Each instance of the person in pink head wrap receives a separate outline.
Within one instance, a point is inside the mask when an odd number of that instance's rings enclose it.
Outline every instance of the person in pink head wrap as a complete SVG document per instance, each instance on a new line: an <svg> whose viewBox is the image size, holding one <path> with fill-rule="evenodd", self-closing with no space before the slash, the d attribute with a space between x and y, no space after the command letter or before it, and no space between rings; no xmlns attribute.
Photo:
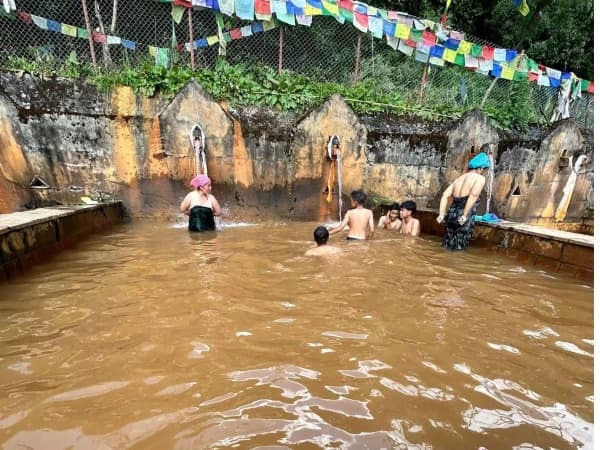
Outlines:
<svg viewBox="0 0 600 450"><path fill-rule="evenodd" d="M211 193L212 187L210 178L207 175L201 174L193 178L190 183L194 190L186 195L180 206L181 212L189 216L188 230L196 232L202 231L215 230L215 226L214 217L221 215L221 209L219 204L215 197Z"/></svg>

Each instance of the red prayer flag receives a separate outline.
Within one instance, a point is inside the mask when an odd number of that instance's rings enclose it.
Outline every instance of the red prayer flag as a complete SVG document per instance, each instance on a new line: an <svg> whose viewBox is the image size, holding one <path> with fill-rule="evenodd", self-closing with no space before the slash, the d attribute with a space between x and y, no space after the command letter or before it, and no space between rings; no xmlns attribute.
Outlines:
<svg viewBox="0 0 600 450"><path fill-rule="evenodd" d="M594 83L592 82L590 82L588 86L587 92L592 93L594 93Z"/></svg>
<svg viewBox="0 0 600 450"><path fill-rule="evenodd" d="M354 16L356 20L360 26L365 28L368 29L368 15L366 14L362 14L355 11L354 14Z"/></svg>
<svg viewBox="0 0 600 450"><path fill-rule="evenodd" d="M483 50L482 56L484 59L489 60L493 59L494 53L494 48L486 45L484 45Z"/></svg>
<svg viewBox="0 0 600 450"><path fill-rule="evenodd" d="M445 25L447 21L447 17L446 15L442 15L440 21L441 24L444 25Z"/></svg>
<svg viewBox="0 0 600 450"><path fill-rule="evenodd" d="M25 12L22 12L22 11L18 13L18 15L21 21L27 24L31 24L32 23L32 19L30 14Z"/></svg>
<svg viewBox="0 0 600 450"><path fill-rule="evenodd" d="M97 43L105 43L107 39L105 35L101 33L97 32L92 32L93 41Z"/></svg>
<svg viewBox="0 0 600 450"><path fill-rule="evenodd" d="M424 31L422 36L423 42L423 44L430 46L432 46L436 44L436 37L434 33L428 31Z"/></svg>
<svg viewBox="0 0 600 450"><path fill-rule="evenodd" d="M255 13L262 14L270 15L271 14L271 10L270 1L268 0L255 0L254 3Z"/></svg>
<svg viewBox="0 0 600 450"><path fill-rule="evenodd" d="M173 0L173 5L175 6L179 6L187 8L191 8L192 6L192 5L191 1L187 0Z"/></svg>
<svg viewBox="0 0 600 450"><path fill-rule="evenodd" d="M338 4L340 8L342 8L346 10L353 11L353 4L352 0L339 0Z"/></svg>
<svg viewBox="0 0 600 450"><path fill-rule="evenodd" d="M528 81L537 81L538 77L538 74L534 72L529 72L528 75Z"/></svg>
<svg viewBox="0 0 600 450"><path fill-rule="evenodd" d="M230 36L232 40L237 40L242 38L242 35L241 28L234 28L229 31Z"/></svg>
<svg viewBox="0 0 600 450"><path fill-rule="evenodd" d="M417 42L413 40L409 39L405 39L407 40L403 40L404 44L410 47L415 48L417 47Z"/></svg>

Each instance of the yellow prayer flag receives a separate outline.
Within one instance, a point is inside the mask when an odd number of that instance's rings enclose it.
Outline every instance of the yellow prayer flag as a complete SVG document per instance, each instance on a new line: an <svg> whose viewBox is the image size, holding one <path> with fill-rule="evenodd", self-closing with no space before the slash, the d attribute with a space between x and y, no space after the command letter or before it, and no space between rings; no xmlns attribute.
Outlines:
<svg viewBox="0 0 600 450"><path fill-rule="evenodd" d="M465 55L470 54L473 44L470 42L463 40L462 40L459 45L457 52Z"/></svg>
<svg viewBox="0 0 600 450"><path fill-rule="evenodd" d="M397 23L396 26L395 33L395 37L402 39L408 39L410 35L410 27L406 25L401 23Z"/></svg>
<svg viewBox="0 0 600 450"><path fill-rule="evenodd" d="M156 56L158 49L158 48L153 46L149 46L148 48L150 56L156 57Z"/></svg>
<svg viewBox="0 0 600 450"><path fill-rule="evenodd" d="M501 73L500 77L504 79L511 80L513 80L515 72L515 69L514 69L510 67L503 67Z"/></svg>
<svg viewBox="0 0 600 450"><path fill-rule="evenodd" d="M265 31L269 31L275 28L275 23L273 20L263 21L263 30Z"/></svg>
<svg viewBox="0 0 600 450"><path fill-rule="evenodd" d="M367 15L370 16L376 16L378 11L377 7L367 6Z"/></svg>
<svg viewBox="0 0 600 450"><path fill-rule="evenodd" d="M329 13L335 16L339 16L339 8L337 3L331 3L325 0L323 0L322 3L323 9Z"/></svg>
<svg viewBox="0 0 600 450"><path fill-rule="evenodd" d="M452 0L446 0L446 10L450 7Z"/></svg>
<svg viewBox="0 0 600 450"><path fill-rule="evenodd" d="M524 16L528 15L530 11L526 0L523 0L519 8L520 13Z"/></svg>
<svg viewBox="0 0 600 450"><path fill-rule="evenodd" d="M77 37L77 27L74 26L61 23L61 33L72 37Z"/></svg>
<svg viewBox="0 0 600 450"><path fill-rule="evenodd" d="M320 8L316 8L307 3L306 4L304 14L308 16L315 16L322 15L322 11Z"/></svg>
<svg viewBox="0 0 600 450"><path fill-rule="evenodd" d="M457 51L452 50L447 48L445 48L443 54L443 60L453 63L454 63L456 59Z"/></svg>
<svg viewBox="0 0 600 450"><path fill-rule="evenodd" d="M217 35L207 36L207 42L209 46L211 46L219 42L219 39Z"/></svg>

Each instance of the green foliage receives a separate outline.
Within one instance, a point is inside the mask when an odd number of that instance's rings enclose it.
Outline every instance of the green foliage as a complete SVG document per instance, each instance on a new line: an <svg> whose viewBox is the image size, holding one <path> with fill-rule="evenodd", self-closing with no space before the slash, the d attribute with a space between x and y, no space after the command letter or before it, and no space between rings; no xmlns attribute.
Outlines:
<svg viewBox="0 0 600 450"><path fill-rule="evenodd" d="M372 78L366 69L361 81L354 86L333 82L323 82L286 70L280 74L270 67L260 66L231 65L222 59L218 61L215 68L194 71L186 67L176 66L170 69L155 65L150 59L138 67L125 67L121 69L94 74L89 67L80 63L73 52L62 67L51 57L33 59L23 58L10 58L10 68L39 75L88 79L102 90L108 90L121 85L130 87L137 93L147 96L161 95L170 99L193 77L216 101L225 101L236 108L250 105L271 107L279 110L303 113L321 104L334 94L340 94L357 113L388 113L416 116L426 120L454 119L478 105L471 102L468 97L462 104L457 101L458 87L462 80L467 85L471 97L479 99L489 86L489 79L475 74L467 74L459 68L447 68L448 73L454 73L456 90L449 90L430 82L424 93L424 101L420 104L403 90L396 89L397 84L406 82L406 70L381 70ZM535 120L536 115L528 101L531 90L529 83L509 82L507 87L496 87L483 110L502 128L522 129ZM379 61L381 67L387 67L384 61Z"/></svg>

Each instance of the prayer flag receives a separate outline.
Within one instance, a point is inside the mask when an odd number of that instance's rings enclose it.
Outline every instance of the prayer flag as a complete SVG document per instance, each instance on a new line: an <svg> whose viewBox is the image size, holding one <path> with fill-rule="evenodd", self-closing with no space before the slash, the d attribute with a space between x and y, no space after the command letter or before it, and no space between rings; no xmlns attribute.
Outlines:
<svg viewBox="0 0 600 450"><path fill-rule="evenodd" d="M397 48L397 50L408 56L412 56L414 49L411 47L407 45L401 40L399 40Z"/></svg>
<svg viewBox="0 0 600 450"><path fill-rule="evenodd" d="M391 47L395 50L398 48L398 44L399 42L398 38L395 37L390 35L386 35L386 41L387 45Z"/></svg>
<svg viewBox="0 0 600 450"><path fill-rule="evenodd" d="M494 63L491 71L490 74L491 75L497 78L498 78L501 76L502 72L502 66L498 64Z"/></svg>
<svg viewBox="0 0 600 450"><path fill-rule="evenodd" d="M475 69L479 67L478 60L479 59L469 54L468 54L463 56L465 56L465 67L470 68L475 68Z"/></svg>
<svg viewBox="0 0 600 450"><path fill-rule="evenodd" d="M471 55L475 57L482 57L483 55L483 47L479 45L475 44L474 44L471 49Z"/></svg>
<svg viewBox="0 0 600 450"><path fill-rule="evenodd" d="M242 33L240 28L234 28L229 31L230 36L232 40L238 40L242 38Z"/></svg>
<svg viewBox="0 0 600 450"><path fill-rule="evenodd" d="M357 12L354 13L353 24L354 26L363 33L368 31L368 17L366 14L362 14Z"/></svg>
<svg viewBox="0 0 600 450"><path fill-rule="evenodd" d="M240 19L249 20L254 20L254 0L235 0L235 8L236 14Z"/></svg>
<svg viewBox="0 0 600 450"><path fill-rule="evenodd" d="M383 25L383 30L385 35L388 36L394 36L395 34L395 30L396 24L393 22L386 20L384 20Z"/></svg>
<svg viewBox="0 0 600 450"><path fill-rule="evenodd" d="M121 43L121 38L117 36L111 35L107 35L107 44L110 45L120 45Z"/></svg>
<svg viewBox="0 0 600 450"><path fill-rule="evenodd" d="M454 64L464 67L466 65L465 56L466 55L462 54L456 53L454 61Z"/></svg>
<svg viewBox="0 0 600 450"><path fill-rule="evenodd" d="M251 25L248 25L241 27L241 32L243 37L247 37L252 35L252 30Z"/></svg>
<svg viewBox="0 0 600 450"><path fill-rule="evenodd" d="M218 36L217 35L207 36L207 42L209 46L211 46L219 42Z"/></svg>
<svg viewBox="0 0 600 450"><path fill-rule="evenodd" d="M132 41L123 39L121 41L121 45L125 48L132 50L135 50L136 48L136 43Z"/></svg>
<svg viewBox="0 0 600 450"><path fill-rule="evenodd" d="M473 44L467 41L461 39L457 52L466 55L470 55Z"/></svg>
<svg viewBox="0 0 600 450"><path fill-rule="evenodd" d="M63 23L62 25L61 23L61 33L72 37L77 37L77 27Z"/></svg>
<svg viewBox="0 0 600 450"><path fill-rule="evenodd" d="M410 31L411 31L409 27L403 24L397 23L396 26L395 32L395 36L401 39L408 39L410 35Z"/></svg>
<svg viewBox="0 0 600 450"><path fill-rule="evenodd" d="M513 68L507 67L506 66L502 68L500 75L501 78L509 80L513 80L515 71Z"/></svg>
<svg viewBox="0 0 600 450"><path fill-rule="evenodd" d="M458 48L460 43L461 42L455 39L451 38L444 42L444 46L449 49L452 50L456 51Z"/></svg>
<svg viewBox="0 0 600 450"><path fill-rule="evenodd" d="M430 54L429 52L430 57L438 58L442 58L444 53L445 48L439 45L436 45L431 47Z"/></svg>
<svg viewBox="0 0 600 450"><path fill-rule="evenodd" d="M369 30L374 37L381 39L383 36L383 19L379 17L371 16L369 16L369 22L368 24Z"/></svg>
<svg viewBox="0 0 600 450"><path fill-rule="evenodd" d="M87 29L83 28L77 28L77 36L78 38L87 39L89 38L89 35Z"/></svg>
<svg viewBox="0 0 600 450"><path fill-rule="evenodd" d="M312 23L312 16L308 16L301 14L296 14L296 19L298 24L306 26L310 26Z"/></svg>
<svg viewBox="0 0 600 450"><path fill-rule="evenodd" d="M235 11L235 1L233 0L218 0L219 8L219 9L222 13L227 15L229 16L233 16Z"/></svg>
<svg viewBox="0 0 600 450"><path fill-rule="evenodd" d="M48 28L48 24L47 19L35 15L31 15L31 18L34 24L38 27L42 29L47 30Z"/></svg>
<svg viewBox="0 0 600 450"><path fill-rule="evenodd" d="M445 48L443 54L443 58L444 60L449 62L454 63L457 54L455 50L452 50L448 48Z"/></svg>
<svg viewBox="0 0 600 450"><path fill-rule="evenodd" d="M61 32L61 24L55 20L47 19L47 22L48 30L56 32Z"/></svg>
<svg viewBox="0 0 600 450"><path fill-rule="evenodd" d="M427 45L431 46L436 44L436 36L432 33L428 31L424 31L422 35L422 41Z"/></svg>
<svg viewBox="0 0 600 450"><path fill-rule="evenodd" d="M494 61L503 62L507 61L506 60L506 49L496 48L494 50L493 57Z"/></svg>
<svg viewBox="0 0 600 450"><path fill-rule="evenodd" d="M549 87L550 85L550 81L548 77L543 75L539 75L538 77L537 84L541 86L545 86Z"/></svg>
<svg viewBox="0 0 600 450"><path fill-rule="evenodd" d="M99 32L92 32L92 37L94 42L99 43L105 43L106 41L106 35L103 34Z"/></svg>
<svg viewBox="0 0 600 450"><path fill-rule="evenodd" d="M276 16L277 20L290 25L295 25L295 15L293 14L276 12Z"/></svg>
<svg viewBox="0 0 600 450"><path fill-rule="evenodd" d="M323 11L335 16L339 15L339 8L336 2L330 2L326 0L323 0Z"/></svg>
<svg viewBox="0 0 600 450"><path fill-rule="evenodd" d="M533 72L529 72L528 75L528 81L537 81L538 79L538 74Z"/></svg>
<svg viewBox="0 0 600 450"><path fill-rule="evenodd" d="M494 55L494 48L486 45L483 47L483 55L482 55L484 59L492 60Z"/></svg>
<svg viewBox="0 0 600 450"><path fill-rule="evenodd" d="M429 60L429 64L435 65L438 66L444 66L445 63L443 59L441 58L430 56Z"/></svg>
<svg viewBox="0 0 600 450"><path fill-rule="evenodd" d="M415 59L420 62L423 63L427 63L429 58L429 54L424 52L420 51L417 49L415 56Z"/></svg>

